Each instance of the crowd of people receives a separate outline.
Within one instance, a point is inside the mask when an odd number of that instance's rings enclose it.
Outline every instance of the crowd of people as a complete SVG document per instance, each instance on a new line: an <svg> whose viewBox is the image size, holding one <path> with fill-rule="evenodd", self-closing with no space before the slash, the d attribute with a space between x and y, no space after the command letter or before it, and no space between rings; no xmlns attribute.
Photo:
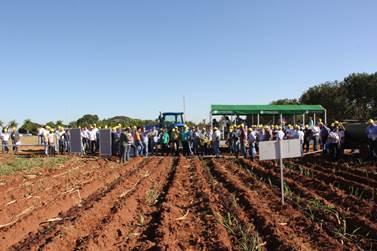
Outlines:
<svg viewBox="0 0 377 251"><path fill-rule="evenodd" d="M186 156L197 155L205 156L210 155L221 156L220 141L225 142L226 152L236 156L242 156L253 160L259 151L259 142L272 140L299 139L301 143L303 152L323 150L323 154L337 160L342 152L345 136L345 129L341 123L336 121L329 126L320 121L316 124L312 123L304 126L296 125L254 125L248 126L243 123L227 124L222 133L217 127L186 127L161 128L153 127L148 128L135 126L123 128L119 125L111 128L111 148L113 156L118 156L121 163L129 160L130 156L169 155L177 155L182 154ZM53 156L57 153L61 154L70 153L70 131L63 127L51 128L47 126L38 130L39 144L44 146L44 154ZM80 128L82 143L81 149L83 155L97 154L99 149L99 128L95 124ZM4 153L9 152L9 141L12 140L13 151L17 153L20 142L20 136L16 128L4 128L1 133L2 147ZM373 120L369 120L366 134L368 138L369 156L374 159L377 155L377 125Z"/></svg>

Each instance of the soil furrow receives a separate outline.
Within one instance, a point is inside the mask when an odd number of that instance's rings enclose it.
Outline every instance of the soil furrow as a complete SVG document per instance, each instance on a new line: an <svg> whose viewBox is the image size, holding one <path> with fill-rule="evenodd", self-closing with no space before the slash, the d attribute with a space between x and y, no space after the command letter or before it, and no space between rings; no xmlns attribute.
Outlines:
<svg viewBox="0 0 377 251"><path fill-rule="evenodd" d="M276 242L266 242L262 239L261 235L256 229L254 220L248 217L248 213L238 204L239 199L235 195L231 193L220 183L212 176L210 169L206 163L207 162L202 162L202 168L199 169L200 176L206 186L205 190L210 194L212 211L216 213L216 220L221 226L219 229L224 232L223 236L227 236L228 239L231 240L233 250L265 250L265 248L272 250L276 250L278 247ZM222 228L226 228L223 231Z"/></svg>
<svg viewBox="0 0 377 251"><path fill-rule="evenodd" d="M171 158L165 158L161 159L159 165L152 169L150 175L145 179L141 183L134 192L129 193L120 200L115 203L108 214L102 218L94 229L89 235L83 236L76 240L75 250L106 250L113 249L120 244L123 240L136 233L133 225L143 224L144 220L144 214L138 208L139 203L145 203L146 197L149 191L160 191L167 178L168 174L172 167L172 162Z"/></svg>
<svg viewBox="0 0 377 251"><path fill-rule="evenodd" d="M364 246L369 247L369 239L376 237L377 229L375 224L362 217L353 214L338 207L336 209L332 203L331 203L317 194L313 190L309 190L303 185L302 186L295 180L300 180L299 178L292 180L288 171L284 177L286 185L285 189L286 197L288 197L288 202L294 207L305 212L308 216L309 220L318 222L327 232L331 236L338 239L342 242L348 242L351 248L353 243L359 243ZM278 195L280 195L280 174L272 169L266 169L258 165L258 164L243 160L241 160L241 165L252 172L252 173L265 182L269 182L273 191ZM338 234L338 230L342 228L344 223L343 219L347 225L346 233L344 233L344 236ZM350 234L357 230L360 235ZM365 237L369 234L369 238ZM305 186L308 183L304 182Z"/></svg>
<svg viewBox="0 0 377 251"><path fill-rule="evenodd" d="M211 170L215 178L221 182L226 189L238 196L241 205L245 207L249 211L250 217L252 217L258 230L263 236L268 241L276 243L280 250L312 250L316 247L309 241L311 236L302 237L298 235L303 229L303 227L298 225L302 217L300 213L289 207L282 207L279 200L274 196L269 196L269 194L261 194L255 190L251 190L240 180L232 174L216 161L212 160L210 163L213 167ZM292 229L292 227L297 227L296 229Z"/></svg>
<svg viewBox="0 0 377 251"><path fill-rule="evenodd" d="M103 186L96 191L90 195L78 205L72 207L67 211L60 213L55 217L56 221L48 222L40 227L37 232L28 235L25 239L18 243L12 246L11 249L16 250L27 250L33 247L38 246L42 246L47 244L57 237L62 233L64 229L70 230L73 229L65 226L70 226L74 222L81 217L86 215L87 211L92 209L96 205L100 204L102 199L107 198L112 195L115 189L120 188L123 183L127 181L127 178L139 172L148 164L144 161L136 168L127 173L126 175L120 176L117 178L107 186ZM80 226L84 229L87 226Z"/></svg>
<svg viewBox="0 0 377 251"><path fill-rule="evenodd" d="M99 168L93 163L88 165L89 170L95 170L94 176L92 172L75 177L75 182L74 186L68 184L66 180L63 176L59 176L59 181L54 182L52 177L50 178L53 188L44 190L40 193L30 197L31 204L19 203L17 200L14 205L23 210L17 210L26 212L24 208L30 208L31 210L25 214L21 215L16 223L0 229L0 237L2 238L2 242L0 242L0 249L8 247L22 240L29 233L36 232L41 225L46 225L49 220L54 218L58 215L69 210L72 207L79 205L81 201L86 199L97 190L102 188L115 180L124 172L135 165L142 160L134 160L127 166L116 168Z"/></svg>

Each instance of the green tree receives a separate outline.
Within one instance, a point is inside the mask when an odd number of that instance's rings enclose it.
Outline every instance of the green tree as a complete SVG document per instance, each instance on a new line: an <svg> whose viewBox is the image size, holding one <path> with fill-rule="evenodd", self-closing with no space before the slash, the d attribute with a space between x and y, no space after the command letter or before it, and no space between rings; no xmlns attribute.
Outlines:
<svg viewBox="0 0 377 251"><path fill-rule="evenodd" d="M35 125L30 119L26 119L21 127L22 129L26 130L27 133L31 133L29 132L33 130L34 128L35 130Z"/></svg>
<svg viewBox="0 0 377 251"><path fill-rule="evenodd" d="M333 82L328 82L309 88L300 98L300 103L305 104L319 104L323 106L327 109L327 113L328 121L335 120L341 120L345 118L348 111L348 105L347 107L348 100L346 95L345 90L340 82L335 81Z"/></svg>
<svg viewBox="0 0 377 251"><path fill-rule="evenodd" d="M285 98L287 99L281 99L274 101L269 104L273 105L296 105L300 104L300 101L297 99L291 99Z"/></svg>
<svg viewBox="0 0 377 251"><path fill-rule="evenodd" d="M352 118L362 120L368 118L372 116L376 116L377 102L376 104L377 98L377 74L357 73L359 74L354 73L346 77L342 85L345 90L348 100L348 115Z"/></svg>
<svg viewBox="0 0 377 251"><path fill-rule="evenodd" d="M10 128L17 127L18 126L18 122L17 124L16 120L11 120L8 124L7 126Z"/></svg>
<svg viewBox="0 0 377 251"><path fill-rule="evenodd" d="M60 126L66 127L65 126L62 120L57 120L55 124L57 127Z"/></svg>
<svg viewBox="0 0 377 251"><path fill-rule="evenodd" d="M99 117L97 115L87 114L77 120L77 126L81 126L82 127L87 126L91 124L97 124L99 121Z"/></svg>
<svg viewBox="0 0 377 251"><path fill-rule="evenodd" d="M46 126L48 126L52 128L56 128L56 124L52 121L50 121L46 123Z"/></svg>

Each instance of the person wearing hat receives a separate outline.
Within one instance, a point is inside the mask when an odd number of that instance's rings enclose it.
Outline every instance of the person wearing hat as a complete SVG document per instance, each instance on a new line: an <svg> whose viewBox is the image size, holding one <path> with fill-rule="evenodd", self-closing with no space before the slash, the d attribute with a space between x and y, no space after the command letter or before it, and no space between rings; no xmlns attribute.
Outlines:
<svg viewBox="0 0 377 251"><path fill-rule="evenodd" d="M212 137L213 149L215 154L217 158L220 157L221 152L220 151L220 140L221 134L217 127L214 127Z"/></svg>
<svg viewBox="0 0 377 251"><path fill-rule="evenodd" d="M253 161L256 154L255 146L256 140L256 135L255 131L251 128L249 128L248 131L248 135L247 139L249 147L249 158Z"/></svg>
<svg viewBox="0 0 377 251"><path fill-rule="evenodd" d="M16 127L13 127L11 132L10 137L12 140L13 149L13 153L17 154L18 153L18 149L20 142L20 136L18 131Z"/></svg>
<svg viewBox="0 0 377 251"><path fill-rule="evenodd" d="M10 136L10 134L8 132L8 128L3 128L1 135L2 145L2 152L4 153L8 153L9 151L8 144Z"/></svg>
<svg viewBox="0 0 377 251"><path fill-rule="evenodd" d="M132 136L130 128L128 128L123 132L121 132L119 141L120 143L120 163L124 164L124 163L128 162L128 161L130 157L130 152L132 140Z"/></svg>
<svg viewBox="0 0 377 251"><path fill-rule="evenodd" d="M228 150L230 154L233 154L234 152L233 145L234 131L233 126L230 126L229 129L227 138L226 143L228 146Z"/></svg>
<svg viewBox="0 0 377 251"><path fill-rule="evenodd" d="M91 125L89 126L88 135L90 151L94 155L97 149L97 130Z"/></svg>
<svg viewBox="0 0 377 251"><path fill-rule="evenodd" d="M326 154L328 149L327 148L327 140L330 130L328 127L321 122L319 122L318 126L320 129L320 134L319 132L320 140L320 145L324 155L325 154Z"/></svg>
<svg viewBox="0 0 377 251"><path fill-rule="evenodd" d="M209 136L205 127L203 127L200 136L200 142L201 154L204 156L209 154L209 150L208 146L209 142Z"/></svg>
<svg viewBox="0 0 377 251"><path fill-rule="evenodd" d="M309 152L310 142L311 139L313 138L313 134L311 128L310 129L309 125L305 125L304 134L304 148L306 152Z"/></svg>
<svg viewBox="0 0 377 251"><path fill-rule="evenodd" d="M194 155L198 155L199 154L200 146L200 132L199 127L195 127L194 131L193 132L193 153Z"/></svg>
<svg viewBox="0 0 377 251"><path fill-rule="evenodd" d="M332 128L328 136L327 142L329 150L330 156L331 156L333 161L336 161L338 158L339 152L339 148L340 140L338 132L338 127L336 126Z"/></svg>
<svg viewBox="0 0 377 251"><path fill-rule="evenodd" d="M248 139L247 136L247 132L245 127L243 123L240 126L239 130L240 140L240 149L241 153L245 159L247 157L246 144Z"/></svg>
<svg viewBox="0 0 377 251"><path fill-rule="evenodd" d="M369 159L375 159L373 158L377 157L377 125L373 119L369 119L368 122L368 127L366 128L366 132L368 139L368 145L369 155Z"/></svg>
<svg viewBox="0 0 377 251"><path fill-rule="evenodd" d="M168 146L170 139L169 134L166 129L167 128L162 128L162 131L160 135L161 139L160 138L161 146L162 155L163 157L166 153L167 157L169 154L169 146Z"/></svg>
<svg viewBox="0 0 377 251"><path fill-rule="evenodd" d="M179 134L179 139L181 143L183 148L183 152L184 156L188 156L190 155L189 142L189 133L186 126L182 127Z"/></svg>
<svg viewBox="0 0 377 251"><path fill-rule="evenodd" d="M56 151L55 150L56 139L56 135L54 131L54 129L50 128L50 130L47 136L48 147L47 154L45 155L50 156L55 156Z"/></svg>
<svg viewBox="0 0 377 251"><path fill-rule="evenodd" d="M64 154L65 140L65 135L64 137L65 133L64 128L62 126L58 126L58 130L56 132L57 142L58 140L57 148L57 152L61 154Z"/></svg>

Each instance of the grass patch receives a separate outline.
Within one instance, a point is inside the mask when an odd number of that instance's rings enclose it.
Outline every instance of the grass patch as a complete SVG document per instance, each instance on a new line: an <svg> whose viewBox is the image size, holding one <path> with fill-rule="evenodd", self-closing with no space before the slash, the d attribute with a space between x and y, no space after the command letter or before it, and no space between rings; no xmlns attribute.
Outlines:
<svg viewBox="0 0 377 251"><path fill-rule="evenodd" d="M10 161L9 162L0 164L0 176L9 175L13 174L13 173L22 171L27 172L31 171L32 169L41 168L52 168L52 169L57 167L57 165L65 163L69 158L66 156L56 156L58 157L49 158L41 157L31 158L27 158L17 157Z"/></svg>

